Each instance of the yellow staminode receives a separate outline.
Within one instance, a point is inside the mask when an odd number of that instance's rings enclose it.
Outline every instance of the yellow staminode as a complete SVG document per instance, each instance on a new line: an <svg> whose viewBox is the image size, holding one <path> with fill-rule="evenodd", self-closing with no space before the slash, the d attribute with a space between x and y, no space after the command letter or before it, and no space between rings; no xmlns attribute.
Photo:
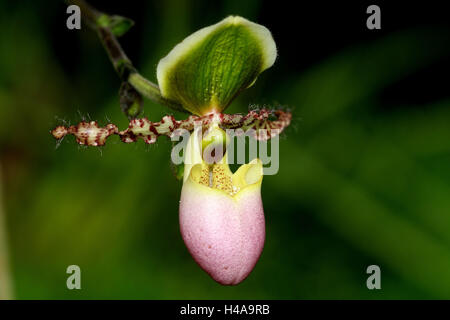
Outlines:
<svg viewBox="0 0 450 320"><path fill-rule="evenodd" d="M208 187L211 191L222 192L232 197L239 195L240 191L249 188L259 188L262 181L263 170L261 161L257 159L252 160L249 164L244 164L234 173L232 173L227 162L227 157L226 153L219 162L211 164L206 163L202 158L201 151L200 135L194 131L190 138L187 147L185 157L184 184L189 180L192 183ZM221 130L219 127L214 130Z"/></svg>

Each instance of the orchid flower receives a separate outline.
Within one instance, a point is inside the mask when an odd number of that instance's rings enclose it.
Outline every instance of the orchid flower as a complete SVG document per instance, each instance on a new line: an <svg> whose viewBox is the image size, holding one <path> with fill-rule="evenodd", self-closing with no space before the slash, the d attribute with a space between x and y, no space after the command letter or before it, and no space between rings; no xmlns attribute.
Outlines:
<svg viewBox="0 0 450 320"><path fill-rule="evenodd" d="M217 282L224 285L235 285L243 281L253 269L261 254L265 239L265 222L261 194L263 170L262 162L257 158L243 165L234 173L230 171L226 149L229 138L223 129L255 129L254 139L266 140L274 137L290 124L291 114L287 111L262 109L249 111L247 115L222 113L239 93L253 85L261 72L272 66L277 56L276 46L269 29L238 16L231 16L218 23L195 32L173 48L171 52L158 63L157 70L158 86L149 82L139 74L122 51L113 34L117 21L102 14L96 21L102 40L119 75L124 80L122 102L136 106L142 95L171 107L175 106L191 114L186 120L177 120L171 115L165 115L160 122L151 122L147 118L137 119L133 114L127 130L119 130L117 126L110 123L101 128L94 120L67 127L58 125L51 133L57 140L73 134L80 145L103 146L109 136L118 135L124 143L130 143L142 139L145 143L153 144L161 134L173 138L180 128L191 132L184 158L184 170L179 213L179 219L182 238L195 261ZM211 162L205 158L204 150L220 144L224 149L220 152L219 161Z"/></svg>

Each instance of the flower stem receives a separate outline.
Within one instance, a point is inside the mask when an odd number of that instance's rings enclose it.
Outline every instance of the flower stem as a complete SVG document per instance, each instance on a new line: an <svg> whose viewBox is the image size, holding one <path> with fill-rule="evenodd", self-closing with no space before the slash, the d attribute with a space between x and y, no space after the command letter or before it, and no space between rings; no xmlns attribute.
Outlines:
<svg viewBox="0 0 450 320"><path fill-rule="evenodd" d="M139 94L157 103L178 111L186 112L184 108L179 104L173 101L168 100L162 96L158 85L148 80L139 73L125 53L111 29L103 22L108 15L97 10L83 0L66 0L67 3L71 5L76 5L80 8L83 20L89 27L96 31L112 63L114 68L122 81L130 83Z"/></svg>
<svg viewBox="0 0 450 320"><path fill-rule="evenodd" d="M183 112L187 112L180 104L164 98L161 94L158 86L144 77L140 73L134 72L136 73L131 73L128 77L128 81L136 90L149 99L154 101L159 104L167 106L175 110Z"/></svg>
<svg viewBox="0 0 450 320"><path fill-rule="evenodd" d="M2 176L1 171L2 169L0 165L0 300L8 300L13 299L12 287L12 283L8 259L8 250L6 228L6 224L3 204L2 191Z"/></svg>

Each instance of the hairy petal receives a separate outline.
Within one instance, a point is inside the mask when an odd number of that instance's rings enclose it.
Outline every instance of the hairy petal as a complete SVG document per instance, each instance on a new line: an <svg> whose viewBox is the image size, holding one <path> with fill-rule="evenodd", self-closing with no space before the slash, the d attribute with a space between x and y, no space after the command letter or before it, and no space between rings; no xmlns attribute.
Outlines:
<svg viewBox="0 0 450 320"><path fill-rule="evenodd" d="M247 115L237 114L212 113L202 116L191 115L186 120L177 120L172 116L168 115L163 117L161 121L157 122L152 122L146 118L131 120L127 129L119 131L116 125L109 123L104 127L100 127L96 121L86 122L81 122L74 126L59 126L50 132L57 140L61 139L68 135L74 135L78 144L90 146L103 146L110 135L118 135L124 143L136 142L139 138L149 145L155 143L158 137L162 135L171 137L175 134L177 129L184 129L192 132L197 124L201 122L203 129L207 129L214 123L218 123L221 128L226 129L241 129L244 131L251 129L255 130L254 137L259 140L267 140L274 137L279 134L290 124L292 115L287 111L277 110L273 111L265 109L258 111L250 111Z"/></svg>

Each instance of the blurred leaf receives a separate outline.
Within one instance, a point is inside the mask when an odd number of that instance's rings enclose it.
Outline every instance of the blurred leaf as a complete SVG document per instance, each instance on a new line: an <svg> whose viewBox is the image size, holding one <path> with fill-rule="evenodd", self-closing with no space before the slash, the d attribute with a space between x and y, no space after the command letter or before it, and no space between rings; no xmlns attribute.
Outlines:
<svg viewBox="0 0 450 320"><path fill-rule="evenodd" d="M342 113L359 108L358 102L371 97L384 88L405 76L429 64L437 58L446 56L450 53L450 49L446 42L447 35L434 30L420 29L414 29L391 34L376 41L349 48L338 54L315 66L295 80L287 78L286 82L280 83L280 88L290 88L285 94L277 93L278 98L282 96L284 100L296 106L295 113L304 120L302 124L303 130L313 130L327 121L331 121Z"/></svg>
<svg viewBox="0 0 450 320"><path fill-rule="evenodd" d="M399 274L437 297L444 298L449 297L448 288L450 284L450 250L425 233L421 228L396 214L380 202L363 187L357 183L322 165L321 161L305 149L300 152L290 143L283 147L290 150L289 163L280 174L282 192L294 197L300 197L299 201L310 204L319 209L316 213L323 223L350 241L353 245L370 254L375 258L376 264L396 269ZM296 163L295 170L292 163Z"/></svg>

